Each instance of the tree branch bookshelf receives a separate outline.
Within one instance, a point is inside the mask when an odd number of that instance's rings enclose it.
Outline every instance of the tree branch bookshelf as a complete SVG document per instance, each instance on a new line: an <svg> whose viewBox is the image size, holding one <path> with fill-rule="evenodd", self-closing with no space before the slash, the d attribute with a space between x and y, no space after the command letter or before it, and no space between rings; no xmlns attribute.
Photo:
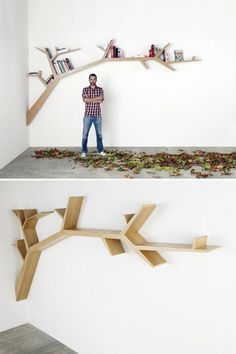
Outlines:
<svg viewBox="0 0 236 354"><path fill-rule="evenodd" d="M72 236L101 238L109 253L113 256L125 253L124 245L133 249L136 253L139 256L151 266L154 267L166 263L165 259L159 252L168 251L208 252L213 250L219 246L211 246L207 245L207 236L196 237L191 244L161 243L149 242L141 235L140 230L157 206L154 204L148 204L144 205L134 214L125 214L126 226L121 230L107 230L84 228L77 227L84 196L76 196L69 198L66 208L54 209L62 219L62 226L60 231L52 235L41 241L39 240L36 229L36 225L40 219L54 212L51 211L37 213L37 209L19 209L13 210L19 221L23 236L23 239L17 240L16 246L23 261L22 267L16 283L16 301L27 299L35 272L37 268L40 257L42 251Z"/></svg>
<svg viewBox="0 0 236 354"><path fill-rule="evenodd" d="M44 79L42 75L42 71L38 71L35 75L29 74L29 76L36 76L40 81L46 88L43 92L30 108L28 109L27 114L27 125L30 125L57 85L60 80L88 69L95 66L108 62L125 62L130 61L135 62L135 61L139 62L148 70L148 61L154 61L164 67L172 71L176 71L172 64L176 64L190 62L194 62L201 61L201 59L197 59L195 55L191 59L180 61L164 61L160 58L165 49L171 45L168 42L154 57L142 56L123 57L117 58L109 58L108 55L110 49L114 43L114 38L109 43L105 49L101 46L96 46L104 52L102 58L68 71L64 73L58 73L55 69L54 63L57 58L62 55L67 54L81 50L80 48L70 49L66 50L61 53L57 53L51 57L50 56L47 50L43 49L37 47L36 49L45 54L51 70L53 78L47 85L47 80Z"/></svg>

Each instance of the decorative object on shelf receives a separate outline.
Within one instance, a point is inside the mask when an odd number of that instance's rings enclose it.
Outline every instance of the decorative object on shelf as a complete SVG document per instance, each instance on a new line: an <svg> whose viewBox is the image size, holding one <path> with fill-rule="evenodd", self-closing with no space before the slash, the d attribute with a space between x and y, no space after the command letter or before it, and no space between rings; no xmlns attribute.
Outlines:
<svg viewBox="0 0 236 354"><path fill-rule="evenodd" d="M141 56L123 57L122 50L114 46L114 39L110 41L107 47L97 46L97 47L105 52L102 58L87 64L79 66L80 67L74 69L68 57L63 60L56 60L59 56L71 53L80 50L80 48L72 49L55 47L56 53L54 56L49 48L43 48L45 49L37 48L37 49L46 55L54 79L46 80L42 77L42 71L30 73L29 76L37 77L43 84L46 88L40 96L31 107L27 110L27 125L31 124L33 120L36 116L60 80L64 78L100 64L111 61L139 61L147 70L148 68L147 61L153 60L170 70L175 71L175 70L171 64L176 64L182 62L190 62L199 61L202 59L197 59L195 55L190 60L174 61L169 61L166 49L171 43L167 44L156 53L153 45L151 56Z"/></svg>
<svg viewBox="0 0 236 354"><path fill-rule="evenodd" d="M184 57L183 50L174 50L175 60L175 61L179 62L180 61L184 61Z"/></svg>
<svg viewBox="0 0 236 354"><path fill-rule="evenodd" d="M121 230L112 230L90 229L77 228L78 221L83 200L83 196L70 197L66 208L55 209L57 213L61 216L63 220L61 230L46 239L39 241L36 229L36 225L41 218L53 213L53 211L42 212L38 213L36 209L18 209L13 211L19 220L24 239L17 240L16 245L19 252L23 260L23 265L16 284L16 301L27 299L30 289L39 260L42 251L67 238L72 236L93 237L101 238L112 256L125 253L123 243L130 247L152 267L160 265L167 262L159 252L162 251L176 251L209 252L219 246L207 246L207 236L198 237L194 239L192 244L160 243L147 242L145 238L139 232L140 229L156 207L155 203L144 205L134 214L129 214L125 215L127 225Z"/></svg>

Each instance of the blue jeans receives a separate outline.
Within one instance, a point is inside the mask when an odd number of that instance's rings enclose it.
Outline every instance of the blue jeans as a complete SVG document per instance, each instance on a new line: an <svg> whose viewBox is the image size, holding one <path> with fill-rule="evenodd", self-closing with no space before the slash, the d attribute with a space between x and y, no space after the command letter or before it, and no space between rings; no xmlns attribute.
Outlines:
<svg viewBox="0 0 236 354"><path fill-rule="evenodd" d="M87 144L89 132L92 124L94 124L95 129L96 133L97 145L97 149L98 153L99 153L103 151L102 132L102 117L90 116L84 116L83 121L83 128L82 147L82 152L87 153L88 151Z"/></svg>

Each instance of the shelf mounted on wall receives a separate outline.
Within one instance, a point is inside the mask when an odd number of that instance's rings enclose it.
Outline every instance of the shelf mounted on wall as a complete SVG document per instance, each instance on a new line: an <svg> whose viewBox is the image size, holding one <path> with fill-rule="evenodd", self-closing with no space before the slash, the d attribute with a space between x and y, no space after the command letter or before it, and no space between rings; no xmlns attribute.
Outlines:
<svg viewBox="0 0 236 354"><path fill-rule="evenodd" d="M35 48L37 49L44 54L45 54L50 67L52 73L47 80L42 76L42 71L34 72L29 74L28 76L37 77L40 81L45 87L45 89L38 99L35 102L27 111L27 120L26 118L27 125L30 125L48 98L59 82L60 80L77 73L88 69L94 66L107 62L134 61L140 62L148 70L148 61L154 61L161 65L170 70L175 71L175 69L171 64L177 64L181 63L201 61L201 59L197 59L195 55L190 60L174 61L162 61L161 56L165 50L171 43L167 43L163 48L162 47L156 55L152 57L146 56L135 56L129 57L109 58L108 55L109 52L114 43L114 38L109 43L105 49L101 46L96 46L104 52L103 56L99 59L84 65L82 65L77 68L61 73L56 71L54 64L55 61L59 56L71 53L80 50L80 48L72 49L68 49L61 52L56 52L53 56L47 49Z"/></svg>
<svg viewBox="0 0 236 354"><path fill-rule="evenodd" d="M134 214L129 214L125 215L126 224L123 230L108 230L81 228L77 227L84 196L77 196L69 198L66 208L55 209L62 219L62 226L60 231L43 240L39 241L36 229L36 225L41 218L53 213L53 211L42 212L38 213L36 209L19 209L13 210L19 221L23 236L23 239L17 240L16 245L22 259L23 263L21 270L16 283L16 301L27 299L37 266L40 258L41 252L61 241L72 236L89 237L96 237L101 238L112 257L126 252L123 244L131 248L145 261L152 267L166 263L165 259L159 252L166 251L210 252L219 246L207 246L207 236L196 237L191 244L165 243L159 243L149 242L141 235L140 230L143 225L157 206L154 204L148 204L144 205Z"/></svg>

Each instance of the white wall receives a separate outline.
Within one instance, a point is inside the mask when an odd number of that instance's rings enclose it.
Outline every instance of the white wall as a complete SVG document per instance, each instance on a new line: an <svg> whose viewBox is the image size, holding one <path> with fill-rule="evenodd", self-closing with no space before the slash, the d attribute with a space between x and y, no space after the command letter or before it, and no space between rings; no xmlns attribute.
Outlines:
<svg viewBox="0 0 236 354"><path fill-rule="evenodd" d="M85 195L85 199L81 214L80 227L87 227L119 229L126 225L122 214L134 212L144 203L157 203L158 207L143 227L142 234L150 241L191 242L193 238L205 234L209 235L209 243L221 245L223 247L208 254L197 253L162 253L169 263L156 268L151 268L129 248L126 247L127 254L111 257L100 239L70 238L43 252L36 273L28 299L32 324L47 332L80 353L87 354L155 354L159 352L163 354L177 353L188 354L232 354L236 353L235 334L236 261L235 220L236 201L234 197L236 190L236 180L162 180L158 181L136 180L107 180L103 181L35 181L3 182L2 187L5 215L13 208L36 207L41 211L50 210L66 206L68 195ZM57 214L52 214L38 223L38 231L41 240L61 228L61 220ZM18 227L14 215L3 219L1 225L1 234L10 226L12 238L18 235ZM7 259L7 252L4 257L5 271L15 262L13 256ZM13 276L6 280L13 293ZM9 236L8 245L12 242ZM7 242L7 236L3 239Z"/></svg>
<svg viewBox="0 0 236 354"><path fill-rule="evenodd" d="M0 0L0 45L1 49L0 64L1 69L0 92L0 139L1 143L0 162L0 169L26 149L29 145L29 132L26 126L26 111L28 102L28 81L26 76L28 68L28 0Z"/></svg>
<svg viewBox="0 0 236 354"><path fill-rule="evenodd" d="M236 31L235 15L236 5L235 0L200 0L161 1L111 0L90 1L80 0L30 0L30 70L43 69L45 76L50 75L44 55L33 48L37 46L45 47L64 46L73 48L82 47L81 51L70 56L76 65L87 63L101 57L102 53L95 45L105 45L113 38L117 39L116 44L124 50L127 56L147 53L150 43L162 45L171 42L171 53L175 49L184 49L186 58L195 55L202 58L202 62L175 65L177 72L170 71L155 63L150 63L150 70L146 70L138 63L106 63L66 79L59 84L33 123L30 128L30 146L77 146L81 144L82 122L84 107L81 98L81 89L88 84L88 73L95 72L98 76L98 84L104 88L106 98L103 104L104 136L104 144L110 146L234 146L236 137L236 103L235 99L236 51L235 37ZM30 78L30 102L33 103L43 88L37 79ZM94 146L94 132L90 139L90 145Z"/></svg>

